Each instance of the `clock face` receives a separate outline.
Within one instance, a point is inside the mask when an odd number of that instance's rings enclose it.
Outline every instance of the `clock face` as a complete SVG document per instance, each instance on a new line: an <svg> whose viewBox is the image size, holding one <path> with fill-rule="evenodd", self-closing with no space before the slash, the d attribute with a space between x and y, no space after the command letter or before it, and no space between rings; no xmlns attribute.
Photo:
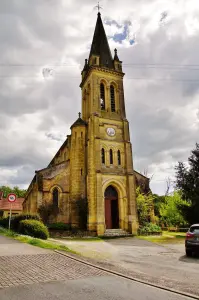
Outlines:
<svg viewBox="0 0 199 300"><path fill-rule="evenodd" d="M110 136L114 136L115 134L116 133L114 128L107 128L107 130L106 130L108 135Z"/></svg>

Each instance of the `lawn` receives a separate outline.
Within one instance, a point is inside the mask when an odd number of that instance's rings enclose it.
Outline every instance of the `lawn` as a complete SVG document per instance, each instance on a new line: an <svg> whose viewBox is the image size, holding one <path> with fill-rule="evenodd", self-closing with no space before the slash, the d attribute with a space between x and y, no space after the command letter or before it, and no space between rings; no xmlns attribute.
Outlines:
<svg viewBox="0 0 199 300"><path fill-rule="evenodd" d="M183 243L185 239L186 233L180 232L173 232L163 231L162 235L160 236L138 236L138 238L146 240L151 242L158 243L168 243L170 244Z"/></svg>
<svg viewBox="0 0 199 300"><path fill-rule="evenodd" d="M35 238L28 236L20 235L10 230L0 227L0 234L4 235L5 236L13 238L23 243L25 243L42 248L47 249L64 251L69 252L75 254L77 254L78 253L74 251L63 245L61 245L53 241L54 242L47 240L43 240L36 238Z"/></svg>

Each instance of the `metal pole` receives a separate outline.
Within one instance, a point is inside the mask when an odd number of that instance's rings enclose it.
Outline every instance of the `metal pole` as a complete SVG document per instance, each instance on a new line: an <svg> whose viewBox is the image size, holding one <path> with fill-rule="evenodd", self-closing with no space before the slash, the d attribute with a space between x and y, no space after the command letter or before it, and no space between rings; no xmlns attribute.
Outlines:
<svg viewBox="0 0 199 300"><path fill-rule="evenodd" d="M10 201L10 209L9 222L9 231L10 229L11 220L12 210L12 203Z"/></svg>

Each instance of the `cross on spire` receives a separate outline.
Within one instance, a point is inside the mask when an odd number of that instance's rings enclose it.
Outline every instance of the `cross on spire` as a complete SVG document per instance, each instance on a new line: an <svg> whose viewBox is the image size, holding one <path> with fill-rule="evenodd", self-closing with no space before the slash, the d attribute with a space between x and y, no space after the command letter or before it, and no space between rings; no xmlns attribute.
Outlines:
<svg viewBox="0 0 199 300"><path fill-rule="evenodd" d="M94 7L98 9L98 13L100 13L100 9L102 9L102 6L101 8L100 4L98 0L98 4Z"/></svg>
<svg viewBox="0 0 199 300"><path fill-rule="evenodd" d="M79 117L80 119L81 117L81 112L78 113Z"/></svg>

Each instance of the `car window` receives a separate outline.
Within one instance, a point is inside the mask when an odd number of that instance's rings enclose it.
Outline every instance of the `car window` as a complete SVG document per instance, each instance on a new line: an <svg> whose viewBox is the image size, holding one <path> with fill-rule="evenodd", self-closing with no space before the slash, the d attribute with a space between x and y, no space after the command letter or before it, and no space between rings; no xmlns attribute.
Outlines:
<svg viewBox="0 0 199 300"><path fill-rule="evenodd" d="M190 232L195 233L195 232L199 232L199 226L193 226L190 228Z"/></svg>

